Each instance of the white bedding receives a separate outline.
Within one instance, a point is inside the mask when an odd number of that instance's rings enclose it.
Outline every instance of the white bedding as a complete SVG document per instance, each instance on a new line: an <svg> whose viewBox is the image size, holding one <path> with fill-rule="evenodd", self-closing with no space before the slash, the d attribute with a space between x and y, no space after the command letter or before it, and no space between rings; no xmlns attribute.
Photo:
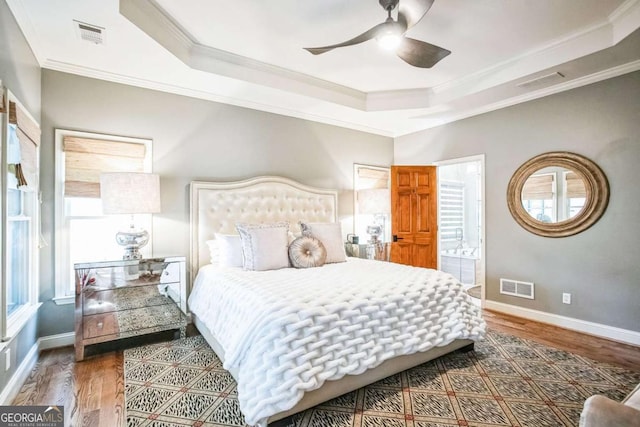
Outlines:
<svg viewBox="0 0 640 427"><path fill-rule="evenodd" d="M327 380L337 380L348 374L357 375L393 357L427 350L436 346L443 346L458 338L478 340L484 336L485 327L480 312L453 276L438 271L349 257L347 262L306 269L289 268L269 271L244 271L239 268L221 268L209 265L200 269L189 299L190 309L212 332L225 351L224 368L237 370L238 394L240 407L248 424L266 425L267 417L295 406L305 392L317 389Z"/></svg>

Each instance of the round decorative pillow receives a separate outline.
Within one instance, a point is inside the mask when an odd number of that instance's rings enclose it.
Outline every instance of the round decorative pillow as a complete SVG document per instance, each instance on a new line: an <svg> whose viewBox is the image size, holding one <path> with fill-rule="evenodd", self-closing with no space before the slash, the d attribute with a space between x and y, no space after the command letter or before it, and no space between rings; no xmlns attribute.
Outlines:
<svg viewBox="0 0 640 427"><path fill-rule="evenodd" d="M321 241L311 236L302 236L293 240L288 249L289 257L293 267L298 268L320 267L326 262L327 253L325 248Z"/></svg>

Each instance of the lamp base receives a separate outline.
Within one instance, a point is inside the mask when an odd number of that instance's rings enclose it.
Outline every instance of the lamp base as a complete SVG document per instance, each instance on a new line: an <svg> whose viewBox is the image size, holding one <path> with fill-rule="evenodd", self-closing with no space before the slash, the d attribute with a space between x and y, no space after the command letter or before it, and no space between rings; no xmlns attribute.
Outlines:
<svg viewBox="0 0 640 427"><path fill-rule="evenodd" d="M139 249L145 246L149 240L149 233L145 230L131 228L125 231L119 231L116 235L116 240L118 244L124 247L125 251L123 255L123 260L142 259L142 255L139 251Z"/></svg>

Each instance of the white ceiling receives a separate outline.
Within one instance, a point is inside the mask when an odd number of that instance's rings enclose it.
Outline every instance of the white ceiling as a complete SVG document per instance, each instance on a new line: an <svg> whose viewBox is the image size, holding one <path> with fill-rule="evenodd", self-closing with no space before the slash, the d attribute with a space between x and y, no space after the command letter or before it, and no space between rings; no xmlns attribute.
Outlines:
<svg viewBox="0 0 640 427"><path fill-rule="evenodd" d="M302 49L336 43L352 38L384 20L386 15L376 0L110 0L7 0L41 66L49 69L192 96L342 126L388 136L398 136L640 69L640 0L436 0L428 14L406 35L453 51L431 69L415 68L381 49L372 41L314 56ZM79 39L72 20L104 27L105 44L98 45ZM557 72L564 74L521 87L517 84Z"/></svg>

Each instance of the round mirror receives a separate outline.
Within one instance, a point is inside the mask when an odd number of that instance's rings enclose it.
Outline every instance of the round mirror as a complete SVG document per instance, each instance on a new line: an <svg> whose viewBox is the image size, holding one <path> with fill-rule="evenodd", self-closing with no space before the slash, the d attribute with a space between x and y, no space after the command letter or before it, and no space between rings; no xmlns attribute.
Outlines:
<svg viewBox="0 0 640 427"><path fill-rule="evenodd" d="M576 234L588 228L596 222L605 211L608 201L609 187L605 176L598 166L585 157L573 153L563 152L550 152L535 157L524 163L514 174L509 183L507 196L509 209L514 218L522 227L535 234L550 237L562 237Z"/></svg>

